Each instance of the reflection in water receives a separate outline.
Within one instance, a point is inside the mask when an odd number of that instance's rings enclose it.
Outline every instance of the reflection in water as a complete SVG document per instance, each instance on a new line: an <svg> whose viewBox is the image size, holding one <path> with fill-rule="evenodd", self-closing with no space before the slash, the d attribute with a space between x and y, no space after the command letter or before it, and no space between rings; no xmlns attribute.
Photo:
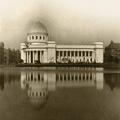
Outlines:
<svg viewBox="0 0 120 120"><path fill-rule="evenodd" d="M20 74L16 74L13 72L9 72L11 73L6 72L2 71L4 72L0 72L0 90L4 90L5 86L5 84L8 84L6 83L10 84L16 82L14 81L19 81L20 79Z"/></svg>
<svg viewBox="0 0 120 120"><path fill-rule="evenodd" d="M109 74L110 73L104 75L106 85L107 83L111 89L112 90L114 90L114 88L120 87L120 73L111 73Z"/></svg>
<svg viewBox="0 0 120 120"><path fill-rule="evenodd" d="M0 75L0 89L3 90L4 88L4 74L2 72Z"/></svg>
<svg viewBox="0 0 120 120"><path fill-rule="evenodd" d="M28 93L28 97L29 97L31 102L35 105L40 107L45 105L47 101L48 97L48 93L49 91L53 91L57 89L57 88L68 87L96 87L96 89L103 89L103 72L101 71L98 72L94 71L77 71L79 70L73 71L67 71L60 70L56 71L22 71L21 74L21 88L23 89L27 88Z"/></svg>

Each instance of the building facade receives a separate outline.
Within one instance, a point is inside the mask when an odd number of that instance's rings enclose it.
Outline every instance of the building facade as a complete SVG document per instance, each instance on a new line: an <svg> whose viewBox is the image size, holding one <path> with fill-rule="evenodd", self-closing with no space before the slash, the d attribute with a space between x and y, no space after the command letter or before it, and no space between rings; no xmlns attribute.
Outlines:
<svg viewBox="0 0 120 120"><path fill-rule="evenodd" d="M0 64L4 64L4 43L2 42L0 42Z"/></svg>
<svg viewBox="0 0 120 120"><path fill-rule="evenodd" d="M22 59L24 63L61 63L103 63L103 43L101 42L95 42L94 44L88 45L57 45L55 41L53 41L49 40L49 38L48 33L46 28L43 24L39 22L35 22L31 27L30 30L27 35L27 39L23 44L22 42L20 46L21 48L21 59Z"/></svg>

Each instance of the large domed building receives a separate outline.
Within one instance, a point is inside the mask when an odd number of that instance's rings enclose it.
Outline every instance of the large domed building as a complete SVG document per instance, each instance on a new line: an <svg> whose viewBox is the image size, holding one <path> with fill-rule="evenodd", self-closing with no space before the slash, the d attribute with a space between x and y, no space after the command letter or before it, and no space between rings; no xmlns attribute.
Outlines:
<svg viewBox="0 0 120 120"><path fill-rule="evenodd" d="M37 63L66 63L70 62L74 63L78 63L82 62L87 63L103 63L103 43L101 42L95 42L94 44L88 45L56 45L55 41L50 41L47 29L45 25L38 21L37 21L30 26L30 30L28 32L27 36L27 40L23 43L20 44L21 50L21 59L22 59L24 63L32 64Z"/></svg>

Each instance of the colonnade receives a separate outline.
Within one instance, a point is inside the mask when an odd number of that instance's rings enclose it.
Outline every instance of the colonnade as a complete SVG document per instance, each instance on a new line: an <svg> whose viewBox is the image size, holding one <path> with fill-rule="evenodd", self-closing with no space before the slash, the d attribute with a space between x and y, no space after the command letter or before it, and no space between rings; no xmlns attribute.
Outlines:
<svg viewBox="0 0 120 120"><path fill-rule="evenodd" d="M36 63L34 62L42 63L44 60L44 51L26 51L26 63Z"/></svg>
<svg viewBox="0 0 120 120"><path fill-rule="evenodd" d="M90 81L95 80L95 73L89 72L86 72L82 73L62 73L56 74L56 80L59 82L76 82L85 81L89 82Z"/></svg>
<svg viewBox="0 0 120 120"><path fill-rule="evenodd" d="M56 51L56 58L57 60L55 61L64 63L67 62L65 63L70 62L76 63L79 62L83 62L90 63L95 62L95 51L84 51L86 50L82 51L79 51L75 50L77 51L73 50L75 51L69 50L71 51L63 50L60 50Z"/></svg>
<svg viewBox="0 0 120 120"><path fill-rule="evenodd" d="M40 73L36 74L32 73L26 73L26 81L29 82L45 82L45 78L44 74Z"/></svg>
<svg viewBox="0 0 120 120"><path fill-rule="evenodd" d="M90 81L95 80L96 73L92 72L80 72L82 73L76 72L78 73L74 72L70 72L66 73L52 73L56 75L55 78L52 78L56 80L57 83L58 81L61 82L66 82L67 81L69 82L80 81L78 82L83 81ZM42 82L45 83L48 79L49 81L49 76L47 74L41 73L33 74L35 73L26 73L26 81L29 82Z"/></svg>

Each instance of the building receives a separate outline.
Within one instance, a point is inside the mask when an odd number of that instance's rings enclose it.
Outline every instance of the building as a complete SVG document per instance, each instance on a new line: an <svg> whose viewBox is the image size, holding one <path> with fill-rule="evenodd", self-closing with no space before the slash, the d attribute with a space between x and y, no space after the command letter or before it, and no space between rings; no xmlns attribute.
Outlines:
<svg viewBox="0 0 120 120"><path fill-rule="evenodd" d="M9 49L4 49L4 64L9 64Z"/></svg>
<svg viewBox="0 0 120 120"><path fill-rule="evenodd" d="M20 56L20 50L10 49L4 49L4 64L15 64L20 63L20 59L21 61Z"/></svg>
<svg viewBox="0 0 120 120"><path fill-rule="evenodd" d="M0 64L3 64L4 62L4 43L2 42L0 42Z"/></svg>
<svg viewBox="0 0 120 120"><path fill-rule="evenodd" d="M105 55L104 53L105 62L110 63L108 62L113 63L119 63L120 61L120 43L114 43L112 40L109 45L105 48Z"/></svg>
<svg viewBox="0 0 120 120"><path fill-rule="evenodd" d="M22 43L21 42L20 48L21 46L21 59L22 59L24 63L70 63L68 62L73 63L103 63L103 43L101 42L95 42L94 44L88 45L57 45L55 41L53 41L49 40L49 38L48 33L46 28L43 24L39 22L35 22L31 27L29 31L28 30L27 38L26 42Z"/></svg>

